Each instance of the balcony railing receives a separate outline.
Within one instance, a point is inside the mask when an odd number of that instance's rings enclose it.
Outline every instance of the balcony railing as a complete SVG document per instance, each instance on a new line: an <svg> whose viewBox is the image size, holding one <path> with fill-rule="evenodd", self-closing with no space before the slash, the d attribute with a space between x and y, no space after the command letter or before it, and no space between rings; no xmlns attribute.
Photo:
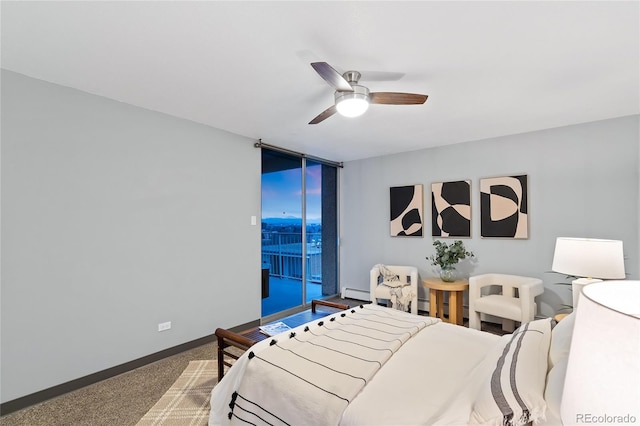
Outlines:
<svg viewBox="0 0 640 426"><path fill-rule="evenodd" d="M268 265L270 272L270 276L282 278L302 280L302 236L298 233L263 232L262 249L262 259L263 265ZM312 282L322 282L322 269L321 260L322 250L320 233L308 233L307 238L305 263L306 265L306 280Z"/></svg>

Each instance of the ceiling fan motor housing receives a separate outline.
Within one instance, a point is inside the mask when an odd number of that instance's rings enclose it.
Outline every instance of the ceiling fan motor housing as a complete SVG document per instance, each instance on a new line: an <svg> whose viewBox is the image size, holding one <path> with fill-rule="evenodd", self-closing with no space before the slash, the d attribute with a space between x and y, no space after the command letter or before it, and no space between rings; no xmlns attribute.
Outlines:
<svg viewBox="0 0 640 426"><path fill-rule="evenodd" d="M352 85L353 90L352 92L340 91L335 91L335 97L336 105L340 99L341 100L352 98L363 99L369 102L369 95L370 91L367 87L359 85Z"/></svg>

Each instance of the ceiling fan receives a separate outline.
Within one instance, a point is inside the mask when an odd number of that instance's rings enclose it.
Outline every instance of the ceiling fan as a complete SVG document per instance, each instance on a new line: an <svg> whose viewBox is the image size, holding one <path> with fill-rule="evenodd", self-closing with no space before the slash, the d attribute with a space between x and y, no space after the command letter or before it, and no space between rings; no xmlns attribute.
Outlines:
<svg viewBox="0 0 640 426"><path fill-rule="evenodd" d="M355 117L363 114L368 108L369 104L406 105L410 105L423 104L427 99L427 95L407 93L389 92L370 92L368 88L358 84L361 74L356 71L347 71L342 75L326 62L314 62L310 64L318 74L328 83L336 89L335 96L335 104L321 113L308 123L311 124L318 124L333 115L337 112L344 116L351 117Z"/></svg>

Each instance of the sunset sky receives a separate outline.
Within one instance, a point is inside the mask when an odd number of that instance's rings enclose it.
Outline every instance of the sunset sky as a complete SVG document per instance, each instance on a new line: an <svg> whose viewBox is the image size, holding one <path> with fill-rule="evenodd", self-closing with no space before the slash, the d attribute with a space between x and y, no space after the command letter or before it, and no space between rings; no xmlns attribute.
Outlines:
<svg viewBox="0 0 640 426"><path fill-rule="evenodd" d="M302 206L301 181L302 169L298 168L275 172L262 174L262 218L302 218ZM321 167L318 163L306 167L307 203L307 220L318 221L321 217Z"/></svg>

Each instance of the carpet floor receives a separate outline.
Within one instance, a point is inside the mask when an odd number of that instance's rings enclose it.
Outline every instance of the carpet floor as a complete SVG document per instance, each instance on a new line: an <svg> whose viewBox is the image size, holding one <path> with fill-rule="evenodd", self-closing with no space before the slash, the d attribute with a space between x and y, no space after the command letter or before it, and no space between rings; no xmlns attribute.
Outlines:
<svg viewBox="0 0 640 426"><path fill-rule="evenodd" d="M216 359L216 343L210 343L169 357L58 397L12 413L0 418L0 426L135 426L143 417L162 397L188 366L190 361Z"/></svg>

